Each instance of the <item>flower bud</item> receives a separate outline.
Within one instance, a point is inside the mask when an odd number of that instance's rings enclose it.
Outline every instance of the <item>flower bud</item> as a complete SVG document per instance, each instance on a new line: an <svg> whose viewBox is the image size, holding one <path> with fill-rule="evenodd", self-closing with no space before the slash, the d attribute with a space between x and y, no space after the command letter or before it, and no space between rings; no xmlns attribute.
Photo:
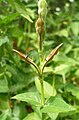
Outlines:
<svg viewBox="0 0 79 120"><path fill-rule="evenodd" d="M36 31L37 31L39 35L41 35L44 29L44 22L42 18L41 19L41 15L40 14L36 22Z"/></svg>
<svg viewBox="0 0 79 120"><path fill-rule="evenodd" d="M46 18L47 12L47 4L46 0L39 0L38 3L38 14L42 16L44 20Z"/></svg>

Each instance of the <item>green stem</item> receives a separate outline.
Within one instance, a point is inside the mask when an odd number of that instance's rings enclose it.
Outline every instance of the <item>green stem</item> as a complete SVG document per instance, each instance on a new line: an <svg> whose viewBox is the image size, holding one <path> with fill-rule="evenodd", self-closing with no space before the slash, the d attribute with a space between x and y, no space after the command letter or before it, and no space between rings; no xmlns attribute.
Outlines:
<svg viewBox="0 0 79 120"><path fill-rule="evenodd" d="M62 75L63 79L63 83L65 84L66 83L65 74Z"/></svg>
<svg viewBox="0 0 79 120"><path fill-rule="evenodd" d="M52 94L54 97L54 91L55 93L54 89L55 91L55 73L53 76L52 88Z"/></svg>
<svg viewBox="0 0 79 120"><path fill-rule="evenodd" d="M39 39L38 37L39 41L39 54L40 62L40 66L41 68L42 60L43 60L42 55L42 35L39 35Z"/></svg>
<svg viewBox="0 0 79 120"><path fill-rule="evenodd" d="M41 89L41 101L43 107L44 105L44 87L43 80L43 76L40 76Z"/></svg>
<svg viewBox="0 0 79 120"><path fill-rule="evenodd" d="M43 78L43 74L41 68L42 70L42 60L43 62L42 53L42 36L43 35L39 34L39 53L40 65L40 74L39 78L40 76L41 89L41 102L43 107L44 105L44 85L43 80L44 82Z"/></svg>

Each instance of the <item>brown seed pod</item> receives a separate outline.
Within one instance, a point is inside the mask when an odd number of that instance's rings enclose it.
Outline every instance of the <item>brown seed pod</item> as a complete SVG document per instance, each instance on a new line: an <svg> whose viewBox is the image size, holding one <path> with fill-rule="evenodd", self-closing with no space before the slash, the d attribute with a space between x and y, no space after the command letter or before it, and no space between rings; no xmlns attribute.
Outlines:
<svg viewBox="0 0 79 120"><path fill-rule="evenodd" d="M53 58L57 53L59 49L63 44L62 42L61 44L60 44L53 50L51 52L47 57L44 62L42 69L43 72L44 68L48 62L52 60Z"/></svg>
<svg viewBox="0 0 79 120"><path fill-rule="evenodd" d="M29 55L26 55L17 50L13 49L14 52L16 53L23 59L28 63L31 64L37 69L38 73L40 73L40 71L38 67L33 61L32 59L27 56Z"/></svg>
<svg viewBox="0 0 79 120"><path fill-rule="evenodd" d="M59 45L53 50L52 51L46 59L46 62L48 62L53 59L53 57L57 54L58 50L63 44L62 42L60 45Z"/></svg>
<svg viewBox="0 0 79 120"><path fill-rule="evenodd" d="M37 30L38 34L42 34L42 33L44 29L44 22L40 14L36 22L36 32Z"/></svg>
<svg viewBox="0 0 79 120"><path fill-rule="evenodd" d="M24 54L17 50L13 49L13 51L17 53L21 58L25 60L27 56L27 55Z"/></svg>

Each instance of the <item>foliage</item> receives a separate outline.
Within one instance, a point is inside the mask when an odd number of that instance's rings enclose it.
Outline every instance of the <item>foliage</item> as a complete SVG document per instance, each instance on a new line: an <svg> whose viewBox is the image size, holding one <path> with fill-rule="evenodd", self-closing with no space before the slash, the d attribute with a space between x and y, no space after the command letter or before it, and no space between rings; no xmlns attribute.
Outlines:
<svg viewBox="0 0 79 120"><path fill-rule="evenodd" d="M61 43L63 44L59 51L52 61L48 62L45 66L43 73L44 81L44 87L45 103L42 107L41 100L41 86L38 78L38 73L35 68L27 63L23 60L16 54L11 50L14 49L21 51L31 59L35 62L38 67L40 64L39 60L38 41L38 37L35 28L35 22L38 16L38 1L34 0L21 0L17 1L13 0L0 0L0 120L29 120L33 119L40 120L44 119L45 120L51 120L66 119L77 120L79 117L79 81L78 83L79 75L79 59L78 55L79 51L79 22L78 15L79 17L78 6L79 2L74 0L63 0L65 1L51 0L47 1L48 7L48 11L49 12L45 11L46 17L45 23L46 27L46 31L43 36L44 39L43 44L43 57L44 61L49 58L46 56L51 56L50 51ZM44 9L46 9L44 5Z"/></svg>

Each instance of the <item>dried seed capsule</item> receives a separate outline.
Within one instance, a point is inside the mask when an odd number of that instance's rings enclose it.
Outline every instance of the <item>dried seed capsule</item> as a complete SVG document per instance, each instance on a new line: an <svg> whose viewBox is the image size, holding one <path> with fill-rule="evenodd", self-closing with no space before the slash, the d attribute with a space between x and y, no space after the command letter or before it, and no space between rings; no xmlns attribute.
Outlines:
<svg viewBox="0 0 79 120"><path fill-rule="evenodd" d="M52 51L47 57L44 62L42 69L43 72L44 68L48 62L52 60L53 58L57 53L59 49L63 44L62 42L60 45L59 45L53 50Z"/></svg>
<svg viewBox="0 0 79 120"><path fill-rule="evenodd" d="M40 73L40 71L38 67L33 61L33 60L28 57L29 56L22 53L21 52L14 49L12 50L15 52L23 59L28 63L31 64L37 69L38 73Z"/></svg>
<svg viewBox="0 0 79 120"><path fill-rule="evenodd" d="M49 62L51 59L52 61L52 59L57 53L59 49L63 44L62 42L60 45L59 45L53 50L52 51L46 59L46 62Z"/></svg>

